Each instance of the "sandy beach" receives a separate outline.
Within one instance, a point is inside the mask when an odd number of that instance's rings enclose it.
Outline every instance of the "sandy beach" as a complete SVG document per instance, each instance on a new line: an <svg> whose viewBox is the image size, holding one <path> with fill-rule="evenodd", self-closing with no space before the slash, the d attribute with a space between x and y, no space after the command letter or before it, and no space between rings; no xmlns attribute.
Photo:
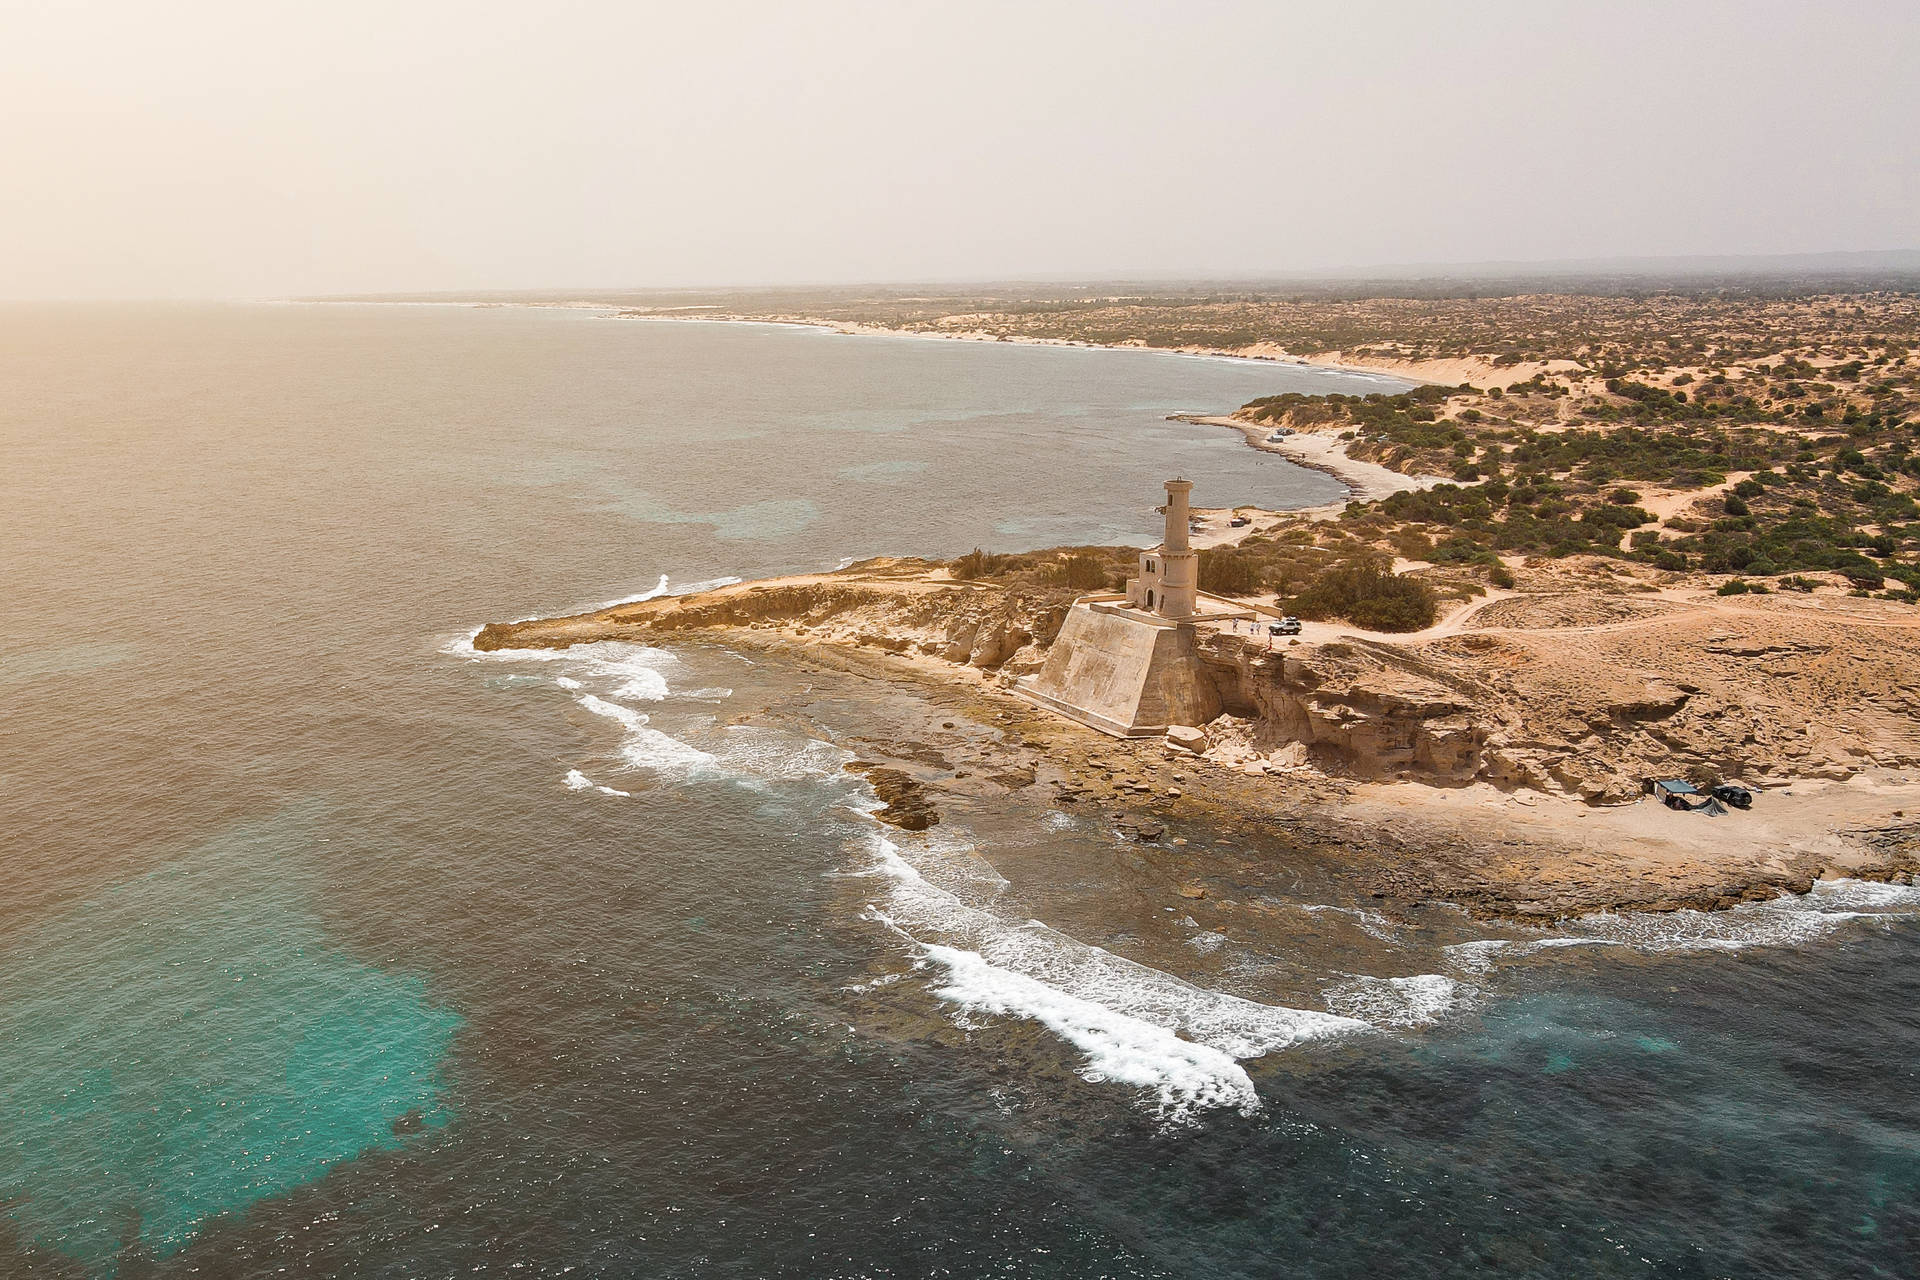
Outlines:
<svg viewBox="0 0 1920 1280"><path fill-rule="evenodd" d="M1238 430L1251 448L1281 456L1297 464L1331 475L1349 488L1347 498L1309 512L1323 518L1341 513L1350 503L1376 501L1396 493L1426 489L1442 483L1455 483L1448 478L1424 475L1408 475L1371 462L1348 456L1347 442L1334 432L1297 431L1278 440L1270 440L1275 428L1230 416L1181 415L1178 420Z"/></svg>

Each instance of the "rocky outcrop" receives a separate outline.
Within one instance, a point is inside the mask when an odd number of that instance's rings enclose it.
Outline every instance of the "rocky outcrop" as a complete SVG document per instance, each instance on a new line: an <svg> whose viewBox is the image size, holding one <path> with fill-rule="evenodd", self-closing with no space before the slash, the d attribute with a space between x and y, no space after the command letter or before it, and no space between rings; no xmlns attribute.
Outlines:
<svg viewBox="0 0 1920 1280"><path fill-rule="evenodd" d="M1409 778L1444 785L1463 785L1483 775L1486 742L1494 727L1480 691L1426 670L1415 657L1382 645L1353 642L1265 651L1233 636L1220 636L1206 650L1206 665L1214 674L1230 713L1250 722L1242 753L1264 757L1294 744L1304 744L1307 759L1328 771L1365 779Z"/></svg>
<svg viewBox="0 0 1920 1280"><path fill-rule="evenodd" d="M884 560L863 563L845 572L731 586L684 597L663 597L621 605L574 617L487 624L473 639L475 649L553 648L606 639L641 639L667 632L772 628L791 630L822 641L937 657L956 664L1022 673L1038 669L1075 593L1067 589L1005 588L940 578L936 565L922 561Z"/></svg>
<svg viewBox="0 0 1920 1280"><path fill-rule="evenodd" d="M878 821L906 830L915 831L925 830L938 823L939 815L930 797L921 783L902 770L866 761L855 761L844 765L845 770L865 777L884 806L871 815Z"/></svg>
<svg viewBox="0 0 1920 1280"><path fill-rule="evenodd" d="M1795 779L1847 779L1867 770L1920 768L1920 627L1874 602L1812 610L1779 601L1761 606L1561 592L1499 600L1474 614L1475 628L1420 641L1353 637L1272 648L1245 635L1202 633L1184 640L1177 667L1197 695L1137 721L1151 726L1208 724L1208 757L1259 772L1290 772L1310 765L1338 777L1455 787L1477 782L1572 796L1596 805L1632 799L1649 775L1779 785ZM1013 675L1070 665L1054 647L1075 592L1065 589L958 581L924 561L874 561L841 572L738 585L690 596L637 602L575 617L488 625L474 639L475 648L558 647L600 640L642 640L688 630L773 631L789 639L861 647ZM1090 669L1055 681L1102 690L1122 684L1117 671Z"/></svg>

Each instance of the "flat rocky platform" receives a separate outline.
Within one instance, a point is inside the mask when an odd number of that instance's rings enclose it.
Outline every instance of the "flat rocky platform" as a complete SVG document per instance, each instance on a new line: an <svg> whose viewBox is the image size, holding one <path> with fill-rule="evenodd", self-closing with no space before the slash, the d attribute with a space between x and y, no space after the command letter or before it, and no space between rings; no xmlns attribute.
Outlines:
<svg viewBox="0 0 1920 1280"><path fill-rule="evenodd" d="M1440 899L1485 914L1537 920L1613 909L1723 908L1841 876L1911 882L1920 850L1920 619L1886 602L1837 598L1727 600L1685 590L1649 591L1587 581L1563 563L1453 613L1427 632L1381 637L1326 623L1280 654L1246 654L1266 703L1215 723L1204 755L1106 737L1012 696L1006 678L1039 665L1072 591L1021 591L962 580L925 561L873 561L836 574L805 575L629 604L573 617L489 625L475 639L476 648L559 647L600 640L742 642L898 687L952 708L952 723L903 714L901 733L862 752L924 823L947 803L996 795L1014 802L1101 812L1118 832L1163 850L1185 897L1205 897L1210 879L1257 882L1279 848L1339 868L1392 910ZM1759 789L1754 809L1717 818L1671 812L1637 796L1640 776L1673 776L1704 762ZM1227 842L1206 851L1169 844L1171 830L1201 825Z"/></svg>

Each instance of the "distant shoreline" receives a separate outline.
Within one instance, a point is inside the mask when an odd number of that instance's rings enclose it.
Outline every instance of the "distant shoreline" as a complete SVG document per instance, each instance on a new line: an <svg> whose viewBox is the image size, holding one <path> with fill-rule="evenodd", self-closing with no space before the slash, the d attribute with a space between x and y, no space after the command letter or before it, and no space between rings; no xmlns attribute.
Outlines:
<svg viewBox="0 0 1920 1280"><path fill-rule="evenodd" d="M1287 367L1420 385L1425 380L1404 372L1276 352L1261 352L1197 346L1171 348L1132 343L1104 343L1075 339L993 334L978 330L935 331L893 327L805 316L759 316L720 312L706 315L678 314L638 310L628 307L610 307L582 302L563 304L524 304L534 306L593 308L615 312L611 318L646 321L765 324L817 329L844 336L883 337L1133 352Z"/></svg>
<svg viewBox="0 0 1920 1280"><path fill-rule="evenodd" d="M1138 343L1103 343L1074 339L992 334L975 330L945 332L883 326L802 315L751 315L694 307L647 310L621 304L582 300L565 302L377 300L349 298L327 299L293 299L268 300L280 305L433 307L601 312L611 319L676 323L716 323L775 326L818 330L843 336L881 337L1134 352L1295 368L1418 385L1432 381L1410 371L1291 354L1276 350L1269 352L1195 346L1174 348L1149 346Z"/></svg>
<svg viewBox="0 0 1920 1280"><path fill-rule="evenodd" d="M583 298L556 302L463 300L295 299L276 300L287 304L385 306L421 306L601 312L613 319L671 322L758 324L814 329L846 336L870 336L1155 353L1313 370L1412 385L1507 387L1540 374L1562 371L1555 366L1566 362L1519 362L1500 366L1474 356L1400 360L1369 355L1353 360L1340 351L1302 355L1268 342L1233 348L1198 345L1158 347L1139 342L1104 342L969 329L935 329L897 327L797 313L747 314L696 304L682 307L650 308Z"/></svg>

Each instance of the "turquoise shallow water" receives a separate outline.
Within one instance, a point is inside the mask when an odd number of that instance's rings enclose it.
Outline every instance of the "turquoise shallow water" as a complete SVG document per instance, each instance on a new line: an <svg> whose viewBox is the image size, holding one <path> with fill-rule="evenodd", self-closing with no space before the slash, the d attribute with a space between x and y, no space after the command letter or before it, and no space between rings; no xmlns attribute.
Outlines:
<svg viewBox="0 0 1920 1280"><path fill-rule="evenodd" d="M290 813L236 830L28 930L9 947L0 1016L6 1073L0 1077L0 1199L20 1235L107 1272L122 1254L163 1258L179 1250L203 1222L309 1181L341 1162L400 1145L404 1135L447 1123L440 1068L461 1019L430 1001L421 976L384 971L334 951L310 904L298 846L324 824L323 815Z"/></svg>
<svg viewBox="0 0 1920 1280"><path fill-rule="evenodd" d="M1293 389L1379 386L1308 372L1135 353L835 337L790 329L621 323L581 314L446 308L0 308L0 875L0 1276L227 1278L481 1276L1908 1276L1920 1251L1920 897L1855 884L1721 915L1597 920L1551 934L1486 927L1431 905L1400 921L1268 831L1259 875L1222 875L1209 898L1284 924L1256 936L1154 888L1173 839L1246 838L1186 825L1154 847L1119 839L1098 813L1049 813L983 787L929 834L879 841L848 755L904 743L901 715L953 718L900 688L703 644L480 659L460 647L475 625L719 577L831 566L847 557L1151 537L1158 480L1184 471L1208 502L1319 503L1334 486L1166 415Z"/></svg>

